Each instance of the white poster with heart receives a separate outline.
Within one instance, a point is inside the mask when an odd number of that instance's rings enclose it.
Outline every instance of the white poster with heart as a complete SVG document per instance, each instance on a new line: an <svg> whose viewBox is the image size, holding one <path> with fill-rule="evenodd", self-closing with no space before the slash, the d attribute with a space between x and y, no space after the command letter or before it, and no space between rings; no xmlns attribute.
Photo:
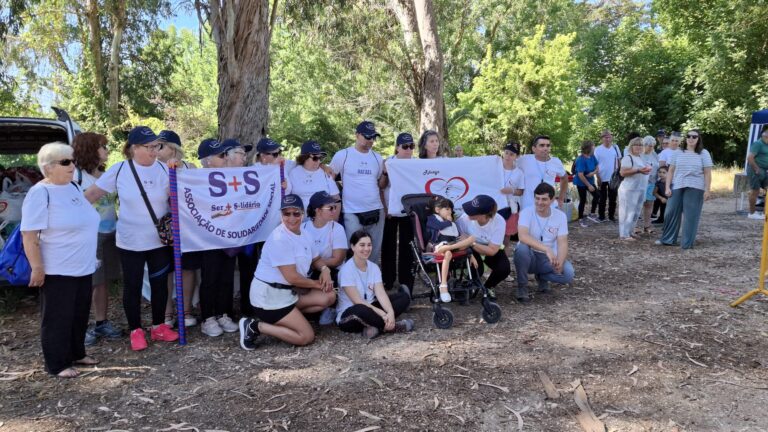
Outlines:
<svg viewBox="0 0 768 432"><path fill-rule="evenodd" d="M444 196L452 200L457 213L461 213L461 204L481 194L489 195L496 200L499 209L507 207L506 197L500 192L504 181L503 166L500 156L483 156L477 157L422 159L387 159L386 166L391 184L388 206L388 213L392 215L403 215L401 198L407 194L430 193Z"/></svg>

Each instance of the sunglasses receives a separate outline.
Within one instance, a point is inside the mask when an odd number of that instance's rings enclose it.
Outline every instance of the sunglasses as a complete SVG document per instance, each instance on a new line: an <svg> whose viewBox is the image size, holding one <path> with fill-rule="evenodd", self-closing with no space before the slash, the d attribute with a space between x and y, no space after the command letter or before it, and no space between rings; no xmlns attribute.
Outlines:
<svg viewBox="0 0 768 432"><path fill-rule="evenodd" d="M367 136L363 135L363 136L366 140L375 141L377 137L376 135L372 136Z"/></svg>
<svg viewBox="0 0 768 432"><path fill-rule="evenodd" d="M399 146L401 147L400 148L404 150L410 150L415 148L415 144L403 144Z"/></svg>
<svg viewBox="0 0 768 432"><path fill-rule="evenodd" d="M314 161L319 161L323 159L324 157L321 155L312 155L311 154L310 159Z"/></svg>
<svg viewBox="0 0 768 432"><path fill-rule="evenodd" d="M297 218L302 217L302 212L298 211L292 211L294 212L287 211L283 211L282 214L283 217L293 217Z"/></svg>
<svg viewBox="0 0 768 432"><path fill-rule="evenodd" d="M274 157L276 157L280 156L281 152L282 151L278 151L276 152L271 152L273 153L266 152L262 154L267 155Z"/></svg>
<svg viewBox="0 0 768 432"><path fill-rule="evenodd" d="M700 136L698 135L696 135L688 134L686 137L686 138L691 139L696 139Z"/></svg>
<svg viewBox="0 0 768 432"><path fill-rule="evenodd" d="M68 166L74 163L75 162L74 159L62 159L64 160L55 161L53 162L62 166Z"/></svg>
<svg viewBox="0 0 768 432"><path fill-rule="evenodd" d="M155 144L153 145L140 145L150 151L158 151L163 149L165 145L161 144Z"/></svg>
<svg viewBox="0 0 768 432"><path fill-rule="evenodd" d="M331 205L322 207L321 208L328 211L334 211L338 209L339 208L338 205Z"/></svg>

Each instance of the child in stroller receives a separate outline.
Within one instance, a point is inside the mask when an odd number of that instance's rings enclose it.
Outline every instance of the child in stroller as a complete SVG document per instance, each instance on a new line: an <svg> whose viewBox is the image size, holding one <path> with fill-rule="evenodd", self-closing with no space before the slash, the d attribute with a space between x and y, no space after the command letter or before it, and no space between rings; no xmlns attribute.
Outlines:
<svg viewBox="0 0 768 432"><path fill-rule="evenodd" d="M440 196L435 196L430 203L431 214L427 217L426 228L428 242L427 249L443 257L441 269L439 290L441 302L448 303L452 299L448 289L448 278L452 256L452 251L465 249L474 243L475 239L471 236L460 238L457 225L453 220L453 213L454 209L452 201ZM471 265L477 269L477 263L474 256L470 255Z"/></svg>

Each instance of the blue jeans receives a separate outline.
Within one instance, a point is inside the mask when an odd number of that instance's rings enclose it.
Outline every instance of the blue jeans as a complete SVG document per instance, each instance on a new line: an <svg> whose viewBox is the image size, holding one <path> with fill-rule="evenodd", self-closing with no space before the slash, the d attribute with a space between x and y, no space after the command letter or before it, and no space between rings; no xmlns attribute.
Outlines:
<svg viewBox="0 0 768 432"><path fill-rule="evenodd" d="M344 227L348 242L355 231L361 230L365 231L371 235L372 245L373 249L369 259L372 262L378 265L382 246L385 218L386 216L383 209L379 209L380 214L379 221L375 224L364 226L360 224L357 216L352 213L344 213Z"/></svg>
<svg viewBox="0 0 768 432"><path fill-rule="evenodd" d="M562 273L556 273L546 254L542 252L535 251L526 244L519 242L514 253L514 260L518 287L517 294L517 298L527 297L528 274L535 274L540 281L552 282L560 284L568 284L572 282L574 278L575 272L571 262L566 260L564 263Z"/></svg>

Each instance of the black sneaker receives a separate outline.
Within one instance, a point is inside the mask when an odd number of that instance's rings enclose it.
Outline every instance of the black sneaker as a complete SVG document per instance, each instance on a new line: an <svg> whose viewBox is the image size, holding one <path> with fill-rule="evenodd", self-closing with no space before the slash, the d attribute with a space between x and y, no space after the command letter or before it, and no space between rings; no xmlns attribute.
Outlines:
<svg viewBox="0 0 768 432"><path fill-rule="evenodd" d="M530 302L530 296L529 298L527 287L526 288L522 288L518 287L516 294L516 299L519 303L524 304L526 304Z"/></svg>
<svg viewBox="0 0 768 432"><path fill-rule="evenodd" d="M496 303L497 299L494 288L487 288L487 295L488 299Z"/></svg>
<svg viewBox="0 0 768 432"><path fill-rule="evenodd" d="M256 347L255 342L255 338L259 335L258 326L258 321L251 318L242 318L239 320L240 342L241 348L245 350L255 350Z"/></svg>

